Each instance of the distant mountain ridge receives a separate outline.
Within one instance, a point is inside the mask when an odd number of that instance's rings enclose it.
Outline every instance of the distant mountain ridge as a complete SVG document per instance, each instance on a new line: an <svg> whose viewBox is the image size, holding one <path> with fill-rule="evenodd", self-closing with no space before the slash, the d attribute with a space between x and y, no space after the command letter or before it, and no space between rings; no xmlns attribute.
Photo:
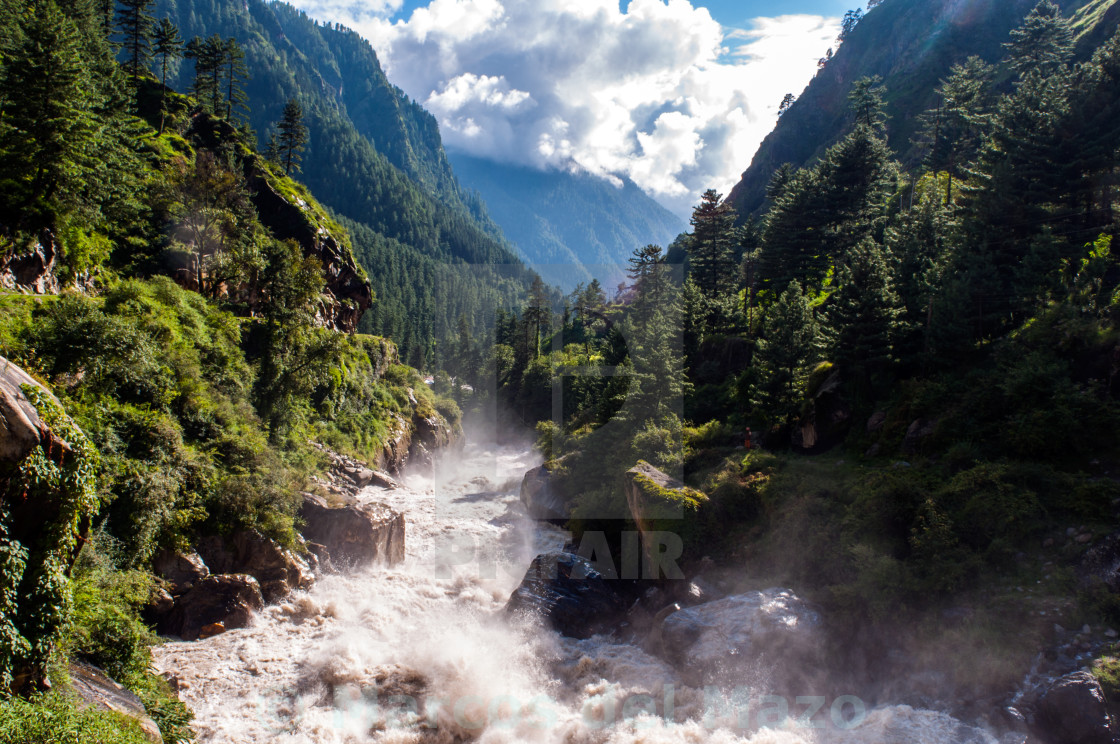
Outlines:
<svg viewBox="0 0 1120 744"><path fill-rule="evenodd" d="M589 173L545 172L526 167L499 163L452 152L450 158L462 184L479 192L486 203L493 218L518 250L521 258L547 280L568 289L596 278L605 283L620 278L619 266L624 266L633 250L651 243L667 246L687 227L683 221L656 202L628 179L619 187Z"/></svg>
<svg viewBox="0 0 1120 744"><path fill-rule="evenodd" d="M886 89L888 143L905 162L913 159L912 139L918 127L918 115L934 105L934 87L949 74L951 67L974 54L992 63L1004 56L1002 45L1038 0L885 0L866 15L760 145L750 165L727 198L743 218L760 211L764 204L766 187L772 173L785 162L800 167L810 163L841 137L849 123L847 95L854 81L865 76L881 76ZM1079 56L1087 56L1120 22L1120 0L1057 0L1065 15L1072 18L1079 37Z"/></svg>

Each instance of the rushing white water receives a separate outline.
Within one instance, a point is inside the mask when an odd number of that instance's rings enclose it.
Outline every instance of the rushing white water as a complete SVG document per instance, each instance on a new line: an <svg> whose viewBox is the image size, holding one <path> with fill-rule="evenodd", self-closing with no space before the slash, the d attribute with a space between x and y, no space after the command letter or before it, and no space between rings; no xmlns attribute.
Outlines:
<svg viewBox="0 0 1120 744"><path fill-rule="evenodd" d="M943 714L898 706L867 711L862 715L827 700L808 728L800 718L812 703L787 702L789 716L781 717L778 702L751 698L748 691L695 690L681 684L673 668L636 647L595 638L577 642L507 616L501 611L535 553L564 543L565 535L527 520L516 493L522 473L535 464L529 450L469 446L461 456L425 473L412 473L397 491L368 490L363 497L387 503L407 516L405 563L321 578L312 588L260 613L251 627L193 643L171 642L154 650L157 669L179 678L182 697L195 712L200 743L358 744L365 742L539 742L543 744L708 742L882 744L897 742L988 744L996 739Z"/></svg>

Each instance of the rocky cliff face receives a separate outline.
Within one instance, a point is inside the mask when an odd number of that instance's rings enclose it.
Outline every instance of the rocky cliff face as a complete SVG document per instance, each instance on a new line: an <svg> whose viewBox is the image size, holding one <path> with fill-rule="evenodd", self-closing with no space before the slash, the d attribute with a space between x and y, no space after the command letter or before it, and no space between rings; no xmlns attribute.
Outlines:
<svg viewBox="0 0 1120 744"><path fill-rule="evenodd" d="M294 240L306 256L313 256L322 263L325 285L319 308L319 321L325 327L348 333L356 331L360 318L372 303L372 289L363 271L358 267L351 250L348 236L327 219L321 208L296 194L284 193L278 180L271 175L258 156L243 150L240 161L253 206L262 225L278 240ZM239 135L229 123L204 113L195 114L186 137L199 148L216 151L224 144L238 141ZM227 288L230 294L246 302L254 309L259 300L237 288Z"/></svg>
<svg viewBox="0 0 1120 744"><path fill-rule="evenodd" d="M0 288L9 290L39 294L57 293L59 289L59 282L55 274L59 253L59 247L54 235L48 230L43 230L35 243L6 257L0 258Z"/></svg>
<svg viewBox="0 0 1120 744"><path fill-rule="evenodd" d="M326 286L320 302L319 318L325 327L346 332L354 332L362 315L372 304L372 291L369 282L357 265L349 248L340 242L340 238L316 222L299 204L293 203L278 192L258 166L254 158L246 163L246 180L250 188L252 200L262 224L279 240L295 240L307 255L315 257L322 263Z"/></svg>

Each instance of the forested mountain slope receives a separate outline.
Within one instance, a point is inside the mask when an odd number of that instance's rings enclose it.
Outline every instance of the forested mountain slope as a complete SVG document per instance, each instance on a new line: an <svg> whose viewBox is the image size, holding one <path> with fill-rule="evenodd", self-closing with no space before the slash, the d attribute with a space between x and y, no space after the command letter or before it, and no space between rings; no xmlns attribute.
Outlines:
<svg viewBox="0 0 1120 744"><path fill-rule="evenodd" d="M244 84L249 123L264 144L275 131L286 103L294 97L301 103L310 135L298 176L326 206L369 230L355 230L355 255L369 272L380 303L361 328L400 339L402 356L420 366L432 361L438 341L449 338L459 313L450 315L431 298L447 295L439 285L425 284L421 276L432 276L435 264L470 265L457 280L466 302L459 308L477 333L486 328L486 313L523 295L531 279L480 204L459 187L443 149L435 119L387 80L370 44L349 29L318 23L284 3L182 0L157 4L153 15L169 14L185 38L217 36L236 39L244 52L248 76ZM195 65L188 59L173 67L168 83L183 91L195 84ZM383 273L390 264L405 272ZM477 266L504 266L496 273Z"/></svg>
<svg viewBox="0 0 1120 744"><path fill-rule="evenodd" d="M909 165L920 156L912 141L919 127L919 115L936 105L935 86L949 75L952 66L975 54L990 64L1002 58L1009 32L1019 24L1035 4L1034 0L930 0L926 2L884 0L863 18L766 137L746 172L727 198L742 217L760 211L766 199L766 186L772 173L785 162L799 168L813 161L841 137L850 120L847 97L854 81L863 77L880 76L886 89L887 143ZM1078 36L1077 57L1084 60L1120 23L1120 5L1114 0L1065 0L1057 4L1072 21Z"/></svg>
<svg viewBox="0 0 1120 744"><path fill-rule="evenodd" d="M521 257L547 280L568 289L596 278L609 285L622 278L624 272L620 270L633 250L650 243L668 245L685 227L684 223L628 180L620 187L587 173L547 172L452 153L452 162L464 186L479 191L495 220L518 250Z"/></svg>

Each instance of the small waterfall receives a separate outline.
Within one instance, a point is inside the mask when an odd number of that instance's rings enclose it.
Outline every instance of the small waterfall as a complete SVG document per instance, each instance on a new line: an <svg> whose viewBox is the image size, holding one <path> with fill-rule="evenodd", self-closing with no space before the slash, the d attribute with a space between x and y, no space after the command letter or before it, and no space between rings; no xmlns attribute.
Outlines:
<svg viewBox="0 0 1120 744"><path fill-rule="evenodd" d="M814 703L790 704L783 719L747 691L698 690L682 684L671 666L635 646L595 638L578 641L508 618L501 610L535 554L564 545L567 534L528 520L517 497L521 475L539 461L530 450L471 444L461 453L447 455L430 470L406 476L398 491L367 490L362 497L388 504L407 516L407 561L392 568L378 566L322 578L311 588L261 612L251 627L192 643L172 642L155 649L156 668L178 678L182 697L197 714L195 726L204 744L338 744L438 742L539 742L543 744L712 742L878 744L898 742L994 744L995 738L941 713L896 706L855 713L855 708L823 704L814 721L824 728L806 728L798 718ZM773 728L757 728L771 714Z"/></svg>

